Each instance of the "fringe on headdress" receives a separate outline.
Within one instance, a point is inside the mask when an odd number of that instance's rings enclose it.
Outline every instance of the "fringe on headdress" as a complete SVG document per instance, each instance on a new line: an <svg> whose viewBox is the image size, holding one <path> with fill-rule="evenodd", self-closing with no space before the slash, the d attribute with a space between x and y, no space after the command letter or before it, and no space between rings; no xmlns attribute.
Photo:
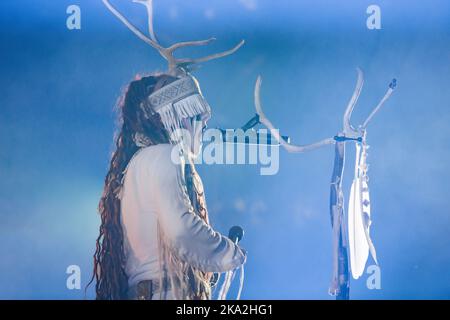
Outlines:
<svg viewBox="0 0 450 320"><path fill-rule="evenodd" d="M168 104L160 108L156 111L160 116L162 122L165 128L169 133L173 143L179 143L181 136L180 131L183 127L182 120L188 118L192 118L203 113L210 112L210 108L208 104L203 97L199 94L194 94L183 99L177 102L172 104Z"/></svg>

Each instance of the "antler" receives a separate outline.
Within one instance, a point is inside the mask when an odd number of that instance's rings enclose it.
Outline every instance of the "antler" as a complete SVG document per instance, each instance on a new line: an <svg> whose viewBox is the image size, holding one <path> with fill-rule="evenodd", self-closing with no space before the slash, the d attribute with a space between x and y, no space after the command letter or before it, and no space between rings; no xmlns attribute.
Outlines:
<svg viewBox="0 0 450 320"><path fill-rule="evenodd" d="M360 95L363 86L364 80L362 70L359 68L357 68L357 79L356 86L354 90L353 94L347 106L343 119L343 133L345 137L350 138L356 138L360 136L359 132L353 128L350 122L352 113Z"/></svg>
<svg viewBox="0 0 450 320"><path fill-rule="evenodd" d="M163 58L167 60L169 65L169 74L176 75L174 76L187 72L192 65L216 59L230 55L237 51L245 42L244 40L237 44L236 46L229 50L199 58L193 59L186 58L178 59L174 57L174 53L177 49L190 46L203 46L208 44L215 40L215 38L211 38L206 40L192 41L176 43L166 48L160 45L155 35L153 25L153 0L133 0L133 2L141 4L145 6L147 10L148 20L148 30L150 37L147 36L135 26L126 18L111 4L109 0L102 0L106 7L139 38L157 50Z"/></svg>
<svg viewBox="0 0 450 320"><path fill-rule="evenodd" d="M365 130L368 124L371 120L373 117L379 110L388 99L396 88L397 82L395 78L394 78L389 85L388 89L386 93L375 108L373 110L363 124L361 128L363 130Z"/></svg>
<svg viewBox="0 0 450 320"><path fill-rule="evenodd" d="M363 83L363 74L361 69L357 68L357 72L358 76L356 85L352 96L347 106L343 119L343 131L333 138L329 138L307 145L296 145L288 143L282 138L271 122L265 115L263 111L260 96L260 89L262 81L261 77L259 75L255 84L254 97L256 112L259 117L259 122L266 126L277 141L290 153L300 153L310 151L321 147L327 145L333 144L337 141L354 140L359 140L363 139L365 130L369 122L391 95L396 86L396 79L393 79L389 86L388 90L383 98L373 110L363 124L356 129L350 123L352 113L356 104L362 89Z"/></svg>
<svg viewBox="0 0 450 320"><path fill-rule="evenodd" d="M283 139L281 137L278 130L274 127L270 120L266 117L263 111L260 96L260 89L262 81L261 76L258 76L255 86L254 94L254 98L256 111L259 117L259 121L268 128L271 134L288 152L293 153L300 153L310 151L321 147L327 145L336 143L333 138L325 139L315 143L306 145L295 145L287 142Z"/></svg>

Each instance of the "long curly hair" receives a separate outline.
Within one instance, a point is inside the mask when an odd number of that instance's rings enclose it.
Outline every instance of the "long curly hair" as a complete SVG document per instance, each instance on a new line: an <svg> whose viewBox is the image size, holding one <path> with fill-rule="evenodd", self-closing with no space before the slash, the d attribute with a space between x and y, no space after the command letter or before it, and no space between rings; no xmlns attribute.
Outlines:
<svg viewBox="0 0 450 320"><path fill-rule="evenodd" d="M144 134L149 140L150 145L169 143L169 136L162 123L158 113L149 119L145 118L144 111L139 107L151 93L176 80L177 78L164 74L137 78L129 84L117 103L119 118L119 131L115 139L115 150L111 158L109 170L105 178L104 189L98 208L101 220L94 258L94 265L93 274L88 286L95 280L96 299L104 300L127 299L128 279L125 270L126 259L124 249L124 238L121 223L121 207L119 194L121 189L125 169L135 153L139 150L133 139L136 133ZM203 194L197 191L192 179L196 174L195 168L188 168L186 176L186 185L190 199L197 214L208 223L208 217ZM198 278L207 283L209 275L189 267L189 274L195 274L194 279ZM202 292L195 291L194 296Z"/></svg>

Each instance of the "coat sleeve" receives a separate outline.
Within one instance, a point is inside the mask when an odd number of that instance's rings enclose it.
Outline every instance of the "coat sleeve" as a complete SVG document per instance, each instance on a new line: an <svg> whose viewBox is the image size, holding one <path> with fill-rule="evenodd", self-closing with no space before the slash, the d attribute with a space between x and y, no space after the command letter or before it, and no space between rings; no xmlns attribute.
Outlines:
<svg viewBox="0 0 450 320"><path fill-rule="evenodd" d="M154 189L156 193L152 197L155 201L158 209L157 212L158 220L170 247L177 253L179 257L193 266L205 272L225 272L236 268L245 263L246 255L240 247L235 244L228 238L215 231L196 214L194 213L192 205L188 196L185 184L181 165L174 164L170 159L161 159L159 171L154 175L156 185Z"/></svg>

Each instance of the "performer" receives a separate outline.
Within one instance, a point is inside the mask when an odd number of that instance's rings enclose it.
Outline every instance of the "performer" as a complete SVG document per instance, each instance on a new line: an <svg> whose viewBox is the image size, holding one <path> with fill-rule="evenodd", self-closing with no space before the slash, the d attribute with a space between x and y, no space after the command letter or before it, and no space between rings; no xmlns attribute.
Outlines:
<svg viewBox="0 0 450 320"><path fill-rule="evenodd" d="M139 78L131 82L119 102L121 128L116 140L116 149L112 157L99 207L101 223L94 259L94 273L91 282L96 278L96 299L211 299L211 281L213 274L236 269L247 261L245 252L228 238L213 230L210 226L202 183L194 165L194 160L200 151L202 132L211 114L211 109L202 94L197 80L189 74L188 67L198 62L210 60L233 53L241 46L242 42L232 50L198 59L177 59L173 57L174 49L191 45L204 45L210 41L183 42L163 49L152 33L152 39L147 37L122 16L108 1L104 0L106 6L139 37L156 48L169 63L169 72L162 74L156 74ZM138 2L146 5L149 13L149 24L151 32L151 0Z"/></svg>
<svg viewBox="0 0 450 320"><path fill-rule="evenodd" d="M116 147L105 182L105 186L99 209L102 219L95 257L94 273L97 280L96 289L98 299L207 299L211 297L211 272L224 272L238 267L245 262L245 253L230 240L216 232L210 227L202 183L192 161L199 151L202 130L210 116L210 108L201 95L195 79L189 76L178 79L167 75L147 76L131 82L120 104L122 126L116 141ZM191 135L192 139L190 146L179 140L184 129ZM174 160L180 154L179 164ZM188 117L178 118L183 113Z"/></svg>

